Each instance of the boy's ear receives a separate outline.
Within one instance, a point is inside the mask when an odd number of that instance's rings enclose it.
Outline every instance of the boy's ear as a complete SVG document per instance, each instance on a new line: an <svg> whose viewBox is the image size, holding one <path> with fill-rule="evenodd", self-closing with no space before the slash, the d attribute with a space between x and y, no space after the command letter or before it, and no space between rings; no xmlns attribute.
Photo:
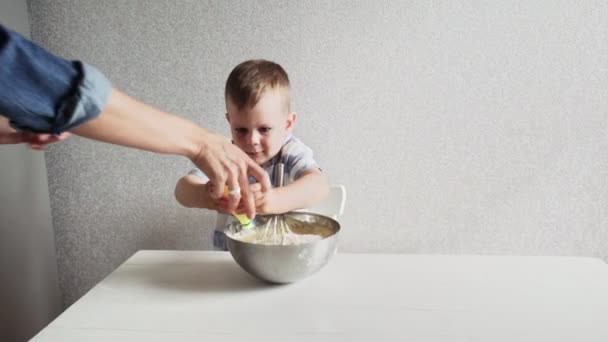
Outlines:
<svg viewBox="0 0 608 342"><path fill-rule="evenodd" d="M286 125L286 129L290 132L292 131L295 125L295 120L296 122L297 114L294 112L292 112L287 115Z"/></svg>
<svg viewBox="0 0 608 342"><path fill-rule="evenodd" d="M225 115L226 119L228 122L229 123L230 123L230 119L228 114L226 111Z"/></svg>

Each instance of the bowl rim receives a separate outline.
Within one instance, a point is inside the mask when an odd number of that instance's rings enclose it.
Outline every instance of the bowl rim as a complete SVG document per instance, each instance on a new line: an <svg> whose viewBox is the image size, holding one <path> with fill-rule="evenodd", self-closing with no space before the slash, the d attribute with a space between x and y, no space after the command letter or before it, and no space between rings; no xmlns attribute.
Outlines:
<svg viewBox="0 0 608 342"><path fill-rule="evenodd" d="M316 243L334 238L338 238L337 237L341 230L341 226L339 222L335 219L331 217L321 214L312 212L304 211L291 211L281 214L259 215L262 216L285 215L295 215L302 214L320 217L327 219L332 222L332 226L335 226L335 230L334 233L319 240L297 244L289 245L273 245L261 244L243 241L232 237L227 231L229 224L221 230L229 241L248 245L253 246L259 246L265 248L278 248L295 247L299 247L307 245Z"/></svg>

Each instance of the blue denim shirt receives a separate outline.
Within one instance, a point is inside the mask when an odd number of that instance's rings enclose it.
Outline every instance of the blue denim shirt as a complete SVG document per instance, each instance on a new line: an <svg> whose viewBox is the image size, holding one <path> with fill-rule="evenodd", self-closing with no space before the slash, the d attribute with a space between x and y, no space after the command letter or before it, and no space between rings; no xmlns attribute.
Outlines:
<svg viewBox="0 0 608 342"><path fill-rule="evenodd" d="M12 126L19 130L59 134L98 116L107 102L111 91L111 83L102 73L92 66L78 61L70 61L54 55L16 32L0 25L0 115L8 117Z"/></svg>

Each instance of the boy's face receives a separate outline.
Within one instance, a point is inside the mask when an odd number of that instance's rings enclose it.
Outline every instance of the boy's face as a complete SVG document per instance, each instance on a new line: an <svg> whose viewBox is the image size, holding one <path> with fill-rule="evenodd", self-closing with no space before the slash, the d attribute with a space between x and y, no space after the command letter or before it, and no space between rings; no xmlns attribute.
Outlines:
<svg viewBox="0 0 608 342"><path fill-rule="evenodd" d="M231 128L231 132L233 141L237 146L249 155L257 164L262 165L271 159L278 153L292 129L295 122L296 113L289 113L284 102L281 92L277 90L271 89L263 93L258 103L252 108L244 108L240 110L228 99L226 116Z"/></svg>

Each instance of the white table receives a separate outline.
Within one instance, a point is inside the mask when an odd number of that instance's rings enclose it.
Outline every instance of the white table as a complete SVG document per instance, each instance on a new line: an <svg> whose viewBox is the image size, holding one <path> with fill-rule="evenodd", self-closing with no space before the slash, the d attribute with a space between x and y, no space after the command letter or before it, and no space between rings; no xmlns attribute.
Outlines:
<svg viewBox="0 0 608 342"><path fill-rule="evenodd" d="M36 336L34 341L275 341L530 341L608 341L608 266L600 260L589 258L561 257L427 256L409 255L337 254L323 270L307 279L287 286L268 285L254 279L239 268L227 252L139 251Z"/></svg>

